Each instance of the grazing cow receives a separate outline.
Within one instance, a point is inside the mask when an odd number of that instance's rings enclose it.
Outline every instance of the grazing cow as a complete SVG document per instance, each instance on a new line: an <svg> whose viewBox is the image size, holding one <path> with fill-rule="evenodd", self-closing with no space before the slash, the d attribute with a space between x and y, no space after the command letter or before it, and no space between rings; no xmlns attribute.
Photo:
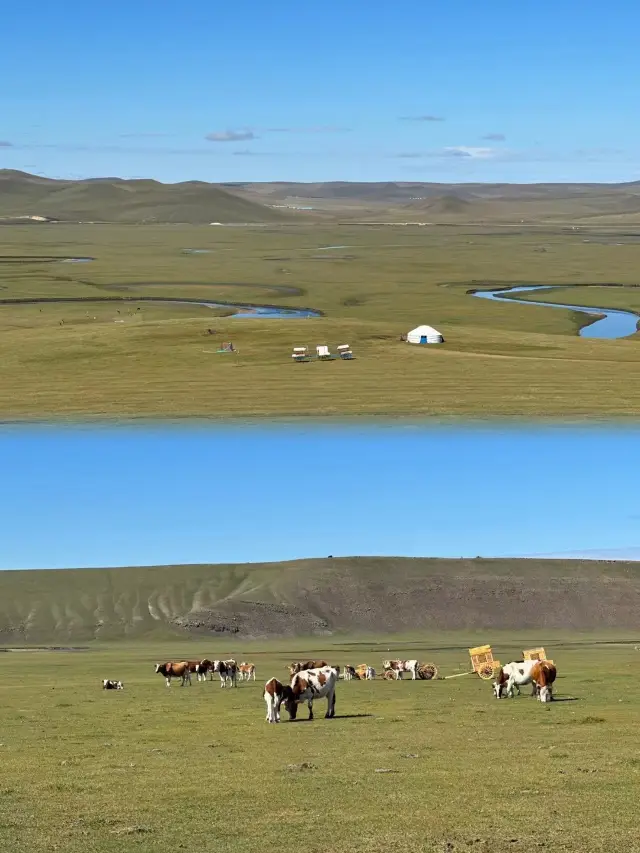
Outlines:
<svg viewBox="0 0 640 853"><path fill-rule="evenodd" d="M335 714L335 691L338 678L336 670L328 665L323 667L300 671L292 677L290 688L285 697L285 706L289 714L290 722L296 719L298 704L306 700L309 710L309 720L313 719L313 700L327 697L327 711L324 718L333 718Z"/></svg>
<svg viewBox="0 0 640 853"><path fill-rule="evenodd" d="M356 679L360 680L360 676L354 667L349 665L345 665L343 675L343 680L349 680Z"/></svg>
<svg viewBox="0 0 640 853"><path fill-rule="evenodd" d="M302 661L294 662L288 667L291 677L303 670L313 669L328 666L327 662L323 660L309 660L307 661Z"/></svg>
<svg viewBox="0 0 640 853"><path fill-rule="evenodd" d="M501 667L497 672L492 684L496 698L501 698L505 695L512 699L515 690L520 694L520 687L532 683L531 674L535 661L513 661ZM536 695L535 684L532 689L532 696Z"/></svg>
<svg viewBox="0 0 640 853"><path fill-rule="evenodd" d="M280 708L283 701L290 691L290 687L283 685L277 678L272 678L265 683L264 697L267 708L267 712L266 721L270 723L280 723Z"/></svg>
<svg viewBox="0 0 640 853"><path fill-rule="evenodd" d="M533 682L537 691L537 697L541 702L546 703L553 700L552 686L555 681L557 675L557 671L554 664L546 660L536 661L531 673Z"/></svg>
<svg viewBox="0 0 640 853"><path fill-rule="evenodd" d="M383 669L385 673L392 673L395 679L402 679L404 668L405 661L399 660L384 660L383 663Z"/></svg>
<svg viewBox="0 0 640 853"><path fill-rule="evenodd" d="M228 684L233 687L237 687L237 667L234 661L227 661L215 660L213 666L213 672L217 672L219 674L221 682L221 687L223 688Z"/></svg>
<svg viewBox="0 0 640 853"><path fill-rule="evenodd" d="M118 681L107 679L103 679L103 689L110 689L123 690L123 683L118 680Z"/></svg>
<svg viewBox="0 0 640 853"><path fill-rule="evenodd" d="M164 675L166 681L167 687L170 687L171 678L181 678L181 687L188 683L191 685L191 675L188 662L184 661L181 662L169 662L161 664L159 663L155 664L155 673Z"/></svg>
<svg viewBox="0 0 640 853"><path fill-rule="evenodd" d="M552 685L556 677L556 667L548 661L529 660L512 662L502 667L493 683L494 692L497 698L502 698L503 693L509 697L513 698L514 690L528 684L532 684L532 691L531 695L546 703L552 699Z"/></svg>
<svg viewBox="0 0 640 853"><path fill-rule="evenodd" d="M253 679L255 682L256 673L256 669L254 664L245 662L242 662L238 668L239 675L241 680L245 680L247 681Z"/></svg>

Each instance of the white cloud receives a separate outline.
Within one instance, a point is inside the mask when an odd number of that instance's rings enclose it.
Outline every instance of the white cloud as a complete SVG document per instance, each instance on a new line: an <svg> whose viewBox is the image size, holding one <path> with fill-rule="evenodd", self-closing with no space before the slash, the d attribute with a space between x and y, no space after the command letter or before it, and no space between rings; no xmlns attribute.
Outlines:
<svg viewBox="0 0 640 853"><path fill-rule="evenodd" d="M445 147L442 151L444 156L478 159L491 159L495 157L500 153L496 149L485 147L459 146Z"/></svg>
<svg viewBox="0 0 640 853"><path fill-rule="evenodd" d="M254 132L249 129L235 131L229 130L209 133L205 137L206 140L213 142L232 142L252 140L257 138Z"/></svg>

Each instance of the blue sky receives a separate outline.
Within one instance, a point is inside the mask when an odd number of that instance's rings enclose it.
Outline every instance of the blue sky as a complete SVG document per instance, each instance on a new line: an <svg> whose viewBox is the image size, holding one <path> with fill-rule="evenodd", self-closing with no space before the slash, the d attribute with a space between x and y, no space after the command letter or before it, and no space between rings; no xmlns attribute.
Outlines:
<svg viewBox="0 0 640 853"><path fill-rule="evenodd" d="M619 181L640 179L640 112L638 105L640 6L637 1L536 3L510 0L353 0L321 3L200 0L167 3L156 0L111 0L107 3L65 2L10 3L2 11L0 166L67 178L96 176L153 177L168 182L185 180L230 181L242 180Z"/></svg>
<svg viewBox="0 0 640 853"><path fill-rule="evenodd" d="M637 484L640 429L503 428L394 426L190 427L91 428L0 428L2 548L1 569L280 560L328 555L491 556L584 554L640 559L640 500Z"/></svg>

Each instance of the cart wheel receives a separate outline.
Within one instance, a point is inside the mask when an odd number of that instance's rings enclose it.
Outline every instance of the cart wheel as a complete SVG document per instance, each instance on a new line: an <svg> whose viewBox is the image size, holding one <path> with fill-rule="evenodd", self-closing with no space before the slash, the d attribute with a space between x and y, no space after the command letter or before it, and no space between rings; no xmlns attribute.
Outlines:
<svg viewBox="0 0 640 853"><path fill-rule="evenodd" d="M438 675L438 669L436 665L432 663L428 663L421 666L419 670L420 677L425 680L429 680L436 679Z"/></svg>
<svg viewBox="0 0 640 853"><path fill-rule="evenodd" d="M484 680L489 680L493 678L494 672L494 667L490 664L484 664L479 667L477 671L480 678Z"/></svg>

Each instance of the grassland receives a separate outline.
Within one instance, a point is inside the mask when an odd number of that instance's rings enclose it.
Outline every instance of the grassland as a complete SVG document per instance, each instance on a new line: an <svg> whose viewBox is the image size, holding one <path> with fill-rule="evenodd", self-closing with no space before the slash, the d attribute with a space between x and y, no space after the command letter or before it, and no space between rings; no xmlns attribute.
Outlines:
<svg viewBox="0 0 640 853"><path fill-rule="evenodd" d="M324 315L314 319L240 319L202 306L137 303L0 306L0 357L4 366L0 393L1 420L146 417L265 418L310 416L567 417L580 418L637 416L640 411L640 352L636 336L618 341L583 340L576 335L586 316L569 311L474 299L466 292L473 287L528 282L567 285L544 299L638 309L640 292L632 288L574 287L582 283L638 285L638 245L631 241L616 246L610 233L604 241L584 243L585 231L455 227L413 228L365 228L318 225L306 227L222 228L188 226L88 226L57 225L1 228L0 298L166 297L231 301L317 309ZM292 346L350 343L357 358L351 362L291 364ZM445 335L445 346L420 348L402 343L398 338L419 323L433 324ZM91 263L19 262L15 256L94 257ZM230 357L212 353L219 341L231 339L239 353ZM208 249L208 254L184 254L184 248ZM214 325L215 337L205 334Z"/></svg>
<svg viewBox="0 0 640 853"><path fill-rule="evenodd" d="M342 636L352 634L403 634L409 631L479 631L478 643L484 631L512 631L516 629L570 630L580 632L636 629L640 601L640 563L581 561L494 559L459 560L449 559L361 557L301 560L279 563L137 567L105 569L0 572L0 642L12 644L89 644L112 640L157 640L211 637L272 640L285 638Z"/></svg>
<svg viewBox="0 0 640 853"><path fill-rule="evenodd" d="M266 724L261 685L271 675L285 676L284 664L302 655L319 654L337 664L368 662L379 668L389 654L436 662L443 676L467 670L469 635L459 634L445 643L435 634L415 636L401 644L379 636L374 641L353 637L334 643L259 644L219 642L106 645L85 653L30 652L2 654L0 690L0 847L13 853L121 853L177 850L249 853L302 847L310 853L388 853L442 853L552 850L567 853L638 853L637 796L640 755L636 733L640 686L636 677L639 652L621 636L620 643L572 642L571 638L531 632L494 638L494 652L504 661L519 657L523 648L543 641L559 669L555 702L544 707L527 696L497 702L488 684L473 676L427 682L353 682L339 685L335 720L323 720L323 702L318 703L315 719L270 726ZM252 660L257 666L257 682L222 691L218 681L168 689L152 669L156 660L206 655ZM101 691L102 677L122 678L125 691Z"/></svg>

